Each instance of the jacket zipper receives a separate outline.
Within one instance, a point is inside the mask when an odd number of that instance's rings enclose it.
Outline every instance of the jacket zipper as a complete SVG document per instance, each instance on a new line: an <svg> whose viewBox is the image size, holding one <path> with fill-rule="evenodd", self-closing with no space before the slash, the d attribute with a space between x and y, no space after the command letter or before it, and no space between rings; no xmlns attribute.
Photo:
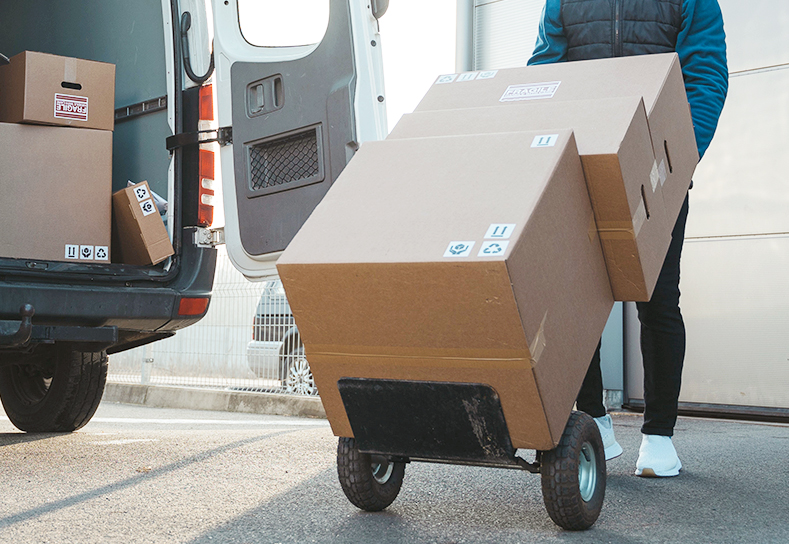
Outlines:
<svg viewBox="0 0 789 544"><path fill-rule="evenodd" d="M622 0L614 0L614 33L613 56L617 57L622 56L622 48L621 25L621 8Z"/></svg>

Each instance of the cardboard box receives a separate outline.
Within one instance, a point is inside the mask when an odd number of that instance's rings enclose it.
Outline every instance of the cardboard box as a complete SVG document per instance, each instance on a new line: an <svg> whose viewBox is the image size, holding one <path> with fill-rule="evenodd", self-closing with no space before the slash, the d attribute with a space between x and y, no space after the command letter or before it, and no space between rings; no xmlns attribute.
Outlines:
<svg viewBox="0 0 789 544"><path fill-rule="evenodd" d="M112 133L105 131L0 123L0 187L3 196L0 200L0 215L3 219L4 228L0 230L0 257L76 262L110 263Z"/></svg>
<svg viewBox="0 0 789 544"><path fill-rule="evenodd" d="M583 172L572 131L559 130L545 146L534 146L546 133L530 132L390 140L364 143L278 261L278 268L329 420L336 436L354 436L337 387L338 378L350 377L488 384L498 393L514 447L550 450L559 440L613 304L612 295Z"/></svg>
<svg viewBox="0 0 789 544"><path fill-rule="evenodd" d="M492 107L421 111L404 116L389 135L389 139L460 134L511 132L525 130L550 130L556 128L573 128L584 169L598 230L602 243L615 300L630 301L646 301L650 299L670 243L673 221L667 215L647 118L642 97L622 97L609 99L555 102L549 101L514 102L505 108Z"/></svg>
<svg viewBox="0 0 789 544"><path fill-rule="evenodd" d="M43 124L107 130L113 130L114 122L115 65L36 52L26 51L11 57L9 64L0 68L0 121L5 122Z"/></svg>
<svg viewBox="0 0 789 544"><path fill-rule="evenodd" d="M667 53L550 64L507 69L440 76L417 107L416 111L441 110L491 106L507 108L513 104L528 102L562 102L591 99L596 100L617 97L642 96L645 105L668 216L673 225L687 193L692 176L699 159L679 59L676 53Z"/></svg>
<svg viewBox="0 0 789 544"><path fill-rule="evenodd" d="M169 236L155 204L147 182L144 181L116 192L112 195L113 213L113 239L114 245L113 262L136 265L146 265L157 264L174 253Z"/></svg>

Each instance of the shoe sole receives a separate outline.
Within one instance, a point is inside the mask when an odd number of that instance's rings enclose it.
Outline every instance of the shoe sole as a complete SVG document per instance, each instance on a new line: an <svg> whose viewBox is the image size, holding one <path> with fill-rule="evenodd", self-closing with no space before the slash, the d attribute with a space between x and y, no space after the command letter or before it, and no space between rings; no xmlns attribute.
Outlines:
<svg viewBox="0 0 789 544"><path fill-rule="evenodd" d="M654 469L650 468L636 469L635 475L638 476L648 478L653 478L670 477L677 476L681 470L681 465L678 467L676 467L664 472L658 473Z"/></svg>

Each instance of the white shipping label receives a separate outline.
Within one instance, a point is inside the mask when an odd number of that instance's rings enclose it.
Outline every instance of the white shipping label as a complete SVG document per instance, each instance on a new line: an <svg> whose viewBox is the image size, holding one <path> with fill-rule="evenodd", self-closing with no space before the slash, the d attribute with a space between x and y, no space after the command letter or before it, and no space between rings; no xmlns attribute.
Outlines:
<svg viewBox="0 0 789 544"><path fill-rule="evenodd" d="M93 260L94 256L94 246L90 245L80 245L80 260Z"/></svg>
<svg viewBox="0 0 789 544"><path fill-rule="evenodd" d="M145 185L141 185L133 189L138 202L150 198L149 191Z"/></svg>
<svg viewBox="0 0 789 544"><path fill-rule="evenodd" d="M484 237L486 239L508 239L511 235L515 228L515 224L491 224L486 233Z"/></svg>
<svg viewBox="0 0 789 544"><path fill-rule="evenodd" d="M477 77L478 80L491 79L492 79L496 76L497 72L497 70L490 70L488 71L481 71Z"/></svg>
<svg viewBox="0 0 789 544"><path fill-rule="evenodd" d="M561 82L555 81L553 82L547 82L531 84L510 85L500 99L501 102L541 99L549 99L554 96Z"/></svg>
<svg viewBox="0 0 789 544"><path fill-rule="evenodd" d="M108 246L95 246L95 260L105 261L109 261L109 250Z"/></svg>
<svg viewBox="0 0 789 544"><path fill-rule="evenodd" d="M88 97L77 96L55 93L54 98L54 117L58 118L82 121L88 121Z"/></svg>
<svg viewBox="0 0 789 544"><path fill-rule="evenodd" d="M73 244L65 244L65 259L70 260L75 260L79 258L79 245Z"/></svg>
<svg viewBox="0 0 789 544"><path fill-rule="evenodd" d="M660 183L659 171L656 160L653 164L652 169L650 173L650 180L653 193L656 191L658 183Z"/></svg>
<svg viewBox="0 0 789 544"><path fill-rule="evenodd" d="M475 243L474 241L454 241L449 244L447 249L444 254L444 257L468 257Z"/></svg>
<svg viewBox="0 0 789 544"><path fill-rule="evenodd" d="M150 199L139 203L144 216L148 216L156 211L156 207L152 199Z"/></svg>
<svg viewBox="0 0 789 544"><path fill-rule="evenodd" d="M496 256L500 255L504 253L510 241L503 240L505 241L485 241L482 245L478 254L479 257Z"/></svg>
<svg viewBox="0 0 789 544"><path fill-rule="evenodd" d="M549 135L539 135L535 137L531 145L532 148L538 148L551 147L555 146L558 138L558 134L553 134Z"/></svg>
<svg viewBox="0 0 789 544"><path fill-rule="evenodd" d="M443 84L450 83L454 82L457 77L457 74L447 74L445 75L440 75L436 81L435 84Z"/></svg>
<svg viewBox="0 0 789 544"><path fill-rule="evenodd" d="M477 78L479 72L470 72L466 73L463 73L458 76L456 80L458 82L471 81Z"/></svg>

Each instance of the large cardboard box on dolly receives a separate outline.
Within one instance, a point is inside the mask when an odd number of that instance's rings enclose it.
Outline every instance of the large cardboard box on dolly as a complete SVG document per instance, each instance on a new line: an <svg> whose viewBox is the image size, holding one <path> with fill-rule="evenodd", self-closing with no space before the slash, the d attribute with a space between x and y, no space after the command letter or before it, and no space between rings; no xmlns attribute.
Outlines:
<svg viewBox="0 0 789 544"><path fill-rule="evenodd" d="M644 105L641 97L632 97L557 102L547 101L512 102L505 107L491 107L420 111L404 116L389 135L389 139L460 134L507 132L525 130L549 130L557 128L573 128L583 166L615 300L644 301L650 298L670 242L673 220L667 216L664 199ZM462 93L462 85L454 88Z"/></svg>
<svg viewBox="0 0 789 544"><path fill-rule="evenodd" d="M168 233L155 204L148 183L144 181L116 192L112 195L113 211L113 237L114 247L113 262L136 265L157 264L174 253Z"/></svg>
<svg viewBox="0 0 789 544"><path fill-rule="evenodd" d="M114 130L115 65L111 64L29 51L12 56L9 64L0 68L0 121L5 122L44 124L108 130Z"/></svg>
<svg viewBox="0 0 789 544"><path fill-rule="evenodd" d="M491 106L505 109L515 103L562 102L636 96L643 97L668 216L673 225L687 193L691 178L699 159L679 59L676 53L657 54L539 65L526 67L440 76L417 107L416 111L456 109Z"/></svg>
<svg viewBox="0 0 789 544"><path fill-rule="evenodd" d="M3 195L0 199L0 215L3 219L4 228L0 230L0 257L21 258L35 260L105 263L110 263L112 140L112 132L106 131L0 123L0 189Z"/></svg>
<svg viewBox="0 0 789 544"><path fill-rule="evenodd" d="M489 384L499 397L514 448L552 449L559 441L590 360L614 303L575 140L570 130L557 130L546 143L544 131L391 140L365 143L280 258L278 267L329 420L336 436L354 436L337 384L342 377Z"/></svg>

